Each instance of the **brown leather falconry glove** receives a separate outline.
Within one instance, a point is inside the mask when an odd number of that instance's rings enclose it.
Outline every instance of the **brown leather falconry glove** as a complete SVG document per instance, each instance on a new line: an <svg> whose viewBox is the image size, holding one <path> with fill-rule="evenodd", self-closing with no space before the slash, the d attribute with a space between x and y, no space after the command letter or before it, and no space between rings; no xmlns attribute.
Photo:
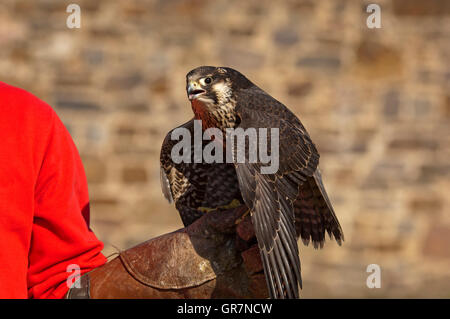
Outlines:
<svg viewBox="0 0 450 319"><path fill-rule="evenodd" d="M99 267L81 277L81 288L73 288L67 293L68 298L267 298L268 294L261 261L250 217L243 215L247 208L241 207L224 211L211 211L187 227L152 239L120 253L118 257Z"/></svg>

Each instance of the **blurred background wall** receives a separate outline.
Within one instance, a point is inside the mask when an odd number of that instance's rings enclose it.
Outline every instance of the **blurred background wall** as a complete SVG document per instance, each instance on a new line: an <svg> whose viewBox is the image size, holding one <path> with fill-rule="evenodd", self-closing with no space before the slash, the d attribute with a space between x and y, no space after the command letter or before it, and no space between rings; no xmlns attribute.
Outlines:
<svg viewBox="0 0 450 319"><path fill-rule="evenodd" d="M291 108L307 127L321 154L321 166L325 183L346 236L342 248L329 240L322 251L300 245L304 282L303 297L450 297L450 4L448 0L374 0L381 8L381 29L369 29L366 25L368 1L271 1L267 0L237 1L161 1L3 0L0 4L0 80L26 89L52 105L69 130L81 154L88 177L91 200L92 229L105 244L105 255L115 251L112 245L124 249L155 236L177 229L182 225L174 208L164 201L159 184L159 153L162 140L168 130L188 120L192 115L185 91L185 73L200 65L229 66L240 70L258 85ZM68 29L66 8L71 2L81 6L81 29ZM368 289L366 266L373 263L381 266L381 289Z"/></svg>

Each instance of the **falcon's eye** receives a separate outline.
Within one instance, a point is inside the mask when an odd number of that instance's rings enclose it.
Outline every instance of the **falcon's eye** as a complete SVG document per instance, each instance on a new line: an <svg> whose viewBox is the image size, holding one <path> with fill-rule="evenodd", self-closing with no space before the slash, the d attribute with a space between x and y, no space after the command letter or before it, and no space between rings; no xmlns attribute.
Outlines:
<svg viewBox="0 0 450 319"><path fill-rule="evenodd" d="M199 83L203 86L210 84L212 82L212 78L210 77L206 77L201 79L200 78Z"/></svg>

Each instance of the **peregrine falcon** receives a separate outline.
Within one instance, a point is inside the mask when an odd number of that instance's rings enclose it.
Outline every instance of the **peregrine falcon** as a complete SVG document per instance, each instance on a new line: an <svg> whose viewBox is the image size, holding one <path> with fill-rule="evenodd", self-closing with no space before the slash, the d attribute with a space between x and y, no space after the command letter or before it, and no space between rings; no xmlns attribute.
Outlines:
<svg viewBox="0 0 450 319"><path fill-rule="evenodd" d="M172 133L175 129L168 133L162 145L160 160L161 164L161 184L164 195L170 202L174 202L185 226L190 224L210 209L217 209L242 205L246 205L249 211L259 247L270 298L299 298L299 286L302 287L297 240L299 236L306 246L311 240L315 248L323 247L326 232L340 244L344 239L342 230L324 187L318 166L319 154L308 133L298 118L285 106L254 84L241 73L231 68L223 67L202 66L190 71L186 76L188 100L190 100L194 116L191 120L179 127L191 133L192 142L194 142L195 120L201 120L201 129L217 128L226 134L226 130L241 128L245 130L251 128L278 129L278 169L275 173L263 174L261 168L265 165L260 161L229 162L225 161L212 163L195 161L176 162L171 158L172 150L177 141L173 139ZM187 152L194 156L195 142ZM228 144L219 139L224 150ZM246 144L245 155L251 153Z"/></svg>

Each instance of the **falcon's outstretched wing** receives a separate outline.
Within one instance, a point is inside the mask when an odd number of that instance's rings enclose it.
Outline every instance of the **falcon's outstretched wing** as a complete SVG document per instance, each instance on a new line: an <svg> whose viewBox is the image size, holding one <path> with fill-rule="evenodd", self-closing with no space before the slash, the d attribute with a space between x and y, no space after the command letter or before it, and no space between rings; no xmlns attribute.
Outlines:
<svg viewBox="0 0 450 319"><path fill-rule="evenodd" d="M271 298L298 298L298 284L301 285L300 264L298 255L297 236L294 224L295 222L294 203L299 193L299 187L305 183L309 177L313 177L319 162L319 155L307 132L297 117L282 104L255 86L235 93L238 98L236 111L240 119L239 127L244 129L255 128L279 129L279 159L279 170L273 174L261 174L261 163L239 163L235 164L241 192L246 205L251 208L252 220L260 249ZM267 144L270 150L270 139Z"/></svg>

